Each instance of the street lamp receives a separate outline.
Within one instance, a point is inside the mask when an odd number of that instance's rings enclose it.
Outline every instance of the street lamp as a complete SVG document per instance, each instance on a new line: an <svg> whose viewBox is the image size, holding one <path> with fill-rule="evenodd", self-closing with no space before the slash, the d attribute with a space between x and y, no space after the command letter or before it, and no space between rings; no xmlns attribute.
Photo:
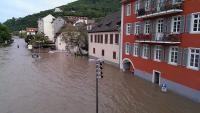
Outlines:
<svg viewBox="0 0 200 113"><path fill-rule="evenodd" d="M94 60L96 59L89 59L89 62L93 63L96 62L96 113L98 113L98 80L103 78L103 68L104 60L100 59Z"/></svg>
<svg viewBox="0 0 200 113"><path fill-rule="evenodd" d="M103 65L104 61L100 59L99 59L97 60L96 61L96 113L98 113L98 80L102 78L103 78L103 71L102 73L103 69Z"/></svg>

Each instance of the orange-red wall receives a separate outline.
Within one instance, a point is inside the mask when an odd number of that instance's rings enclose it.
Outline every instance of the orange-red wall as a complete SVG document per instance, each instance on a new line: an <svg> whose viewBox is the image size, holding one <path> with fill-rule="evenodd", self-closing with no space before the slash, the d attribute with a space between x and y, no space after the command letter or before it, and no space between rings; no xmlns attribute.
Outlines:
<svg viewBox="0 0 200 113"><path fill-rule="evenodd" d="M138 69L145 71L149 73L153 73L153 70L157 70L161 72L161 76L166 79L179 83L194 89L200 90L200 71L198 71L185 68L187 67L182 66L178 66L170 65L165 62L157 62L152 60L148 60L138 57L134 57L131 55L126 56L128 55L123 54L122 57L125 58L129 58L133 63L135 68ZM183 33L181 41L182 41L180 46L183 47L193 47L200 48L200 34L193 34ZM185 10L179 15L187 15L191 13L200 12L200 0L185 0L183 8ZM132 5L132 15L128 17L124 16L124 21L123 19L124 24L124 28L126 23L134 23L135 21L139 21L133 13L133 2L136 0L130 0L130 1ZM133 35L127 36L125 35L125 31L123 34L123 43L127 42L134 43L135 40Z"/></svg>

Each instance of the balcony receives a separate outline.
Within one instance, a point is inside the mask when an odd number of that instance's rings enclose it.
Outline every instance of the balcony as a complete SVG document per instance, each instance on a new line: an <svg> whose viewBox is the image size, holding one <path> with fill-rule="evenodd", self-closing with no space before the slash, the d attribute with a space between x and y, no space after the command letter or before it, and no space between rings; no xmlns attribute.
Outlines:
<svg viewBox="0 0 200 113"><path fill-rule="evenodd" d="M138 3L140 4L140 8L137 12L137 18L140 19L150 18L160 16L172 14L183 12L183 8L182 10L183 5L183 1L181 0L177 0L177 2L173 2L173 0L167 0L161 3L157 3L157 0L156 0L150 4L149 7L145 7L145 1Z"/></svg>
<svg viewBox="0 0 200 113"><path fill-rule="evenodd" d="M161 37L161 34L159 38L157 35L149 35L139 34L141 35L136 35L136 40L135 42L139 43L154 44L165 44L172 45L176 45L181 43L181 40L182 34L163 34Z"/></svg>

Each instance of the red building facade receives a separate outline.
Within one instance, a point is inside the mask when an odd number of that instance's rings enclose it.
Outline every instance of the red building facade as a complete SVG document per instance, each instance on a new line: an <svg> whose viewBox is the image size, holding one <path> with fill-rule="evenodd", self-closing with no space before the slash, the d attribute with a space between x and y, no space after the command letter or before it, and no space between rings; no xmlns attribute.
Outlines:
<svg viewBox="0 0 200 113"><path fill-rule="evenodd" d="M159 85L163 84L167 84L168 88L182 95L190 98L199 102L200 102L200 6L200 0L122 0L122 56L122 69L134 72L134 75L141 77L154 83Z"/></svg>

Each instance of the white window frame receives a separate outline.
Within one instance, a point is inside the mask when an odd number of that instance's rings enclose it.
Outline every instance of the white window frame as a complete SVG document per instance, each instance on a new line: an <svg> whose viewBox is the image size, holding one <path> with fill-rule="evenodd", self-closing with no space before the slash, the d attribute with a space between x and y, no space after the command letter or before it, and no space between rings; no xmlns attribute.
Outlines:
<svg viewBox="0 0 200 113"><path fill-rule="evenodd" d="M200 32L199 30L198 32L198 28L200 29L200 25L199 25L198 27L198 25L199 23L200 24L200 18L200 12L198 12L196 13L192 13L191 24L192 24L191 27L191 33L195 33L199 34ZM197 25L197 31L194 31L194 22L195 20L194 15L198 15L197 14L199 15L198 18Z"/></svg>
<svg viewBox="0 0 200 113"><path fill-rule="evenodd" d="M127 23L126 26L126 35L130 35L131 31L131 23Z"/></svg>
<svg viewBox="0 0 200 113"><path fill-rule="evenodd" d="M139 44L138 43L134 43L134 45L133 56L137 57L138 55L139 57Z"/></svg>
<svg viewBox="0 0 200 113"><path fill-rule="evenodd" d="M149 33L150 35L150 21L145 21L144 32L144 33L148 35Z"/></svg>
<svg viewBox="0 0 200 113"><path fill-rule="evenodd" d="M156 45L154 48L154 61L156 61L160 62L162 60L161 57L163 50L161 47L163 46L160 45Z"/></svg>
<svg viewBox="0 0 200 113"><path fill-rule="evenodd" d="M143 49L142 54L142 58L147 59L148 59L149 47L150 46L146 44L142 46L144 47L141 49Z"/></svg>
<svg viewBox="0 0 200 113"><path fill-rule="evenodd" d="M150 0L146 0L145 5L145 11L149 11L150 9L150 2L151 4Z"/></svg>
<svg viewBox="0 0 200 113"><path fill-rule="evenodd" d="M194 70L199 70L200 66L200 64L199 66L200 62L199 64L200 61L199 59L200 59L200 48L189 48L188 61L187 67ZM192 55L191 51L194 50L196 50L194 51L199 50L199 53L193 53L195 57L194 56L194 60L196 60L196 56L199 56L199 58L198 60L197 58L198 62L198 67L193 66L189 65L191 64L190 60L191 62L191 53ZM195 65L195 64L194 63L194 65Z"/></svg>
<svg viewBox="0 0 200 113"><path fill-rule="evenodd" d="M140 22L136 22L135 25L135 29L134 33L135 35L139 35L140 29Z"/></svg>
<svg viewBox="0 0 200 113"><path fill-rule="evenodd" d="M171 23L171 32L172 34L179 34L181 32L181 16L174 16L174 17L172 17L172 23ZM175 20L175 18L178 20ZM178 19L178 18L180 18ZM180 20L179 19L180 19ZM176 25L175 25L176 24ZM175 31L174 30L175 30Z"/></svg>
<svg viewBox="0 0 200 113"><path fill-rule="evenodd" d="M169 64L176 65L178 64L178 58L179 56L178 57L179 52L178 54L179 51L177 46L173 46L171 48L170 46L169 55L168 59L169 57L168 62ZM177 62L175 62L176 60ZM176 49L177 49L177 50L176 51ZM173 60L172 61L172 59L173 59Z"/></svg>
<svg viewBox="0 0 200 113"><path fill-rule="evenodd" d="M164 26L163 28L164 24L164 20L162 19L158 19L157 22L157 32L159 33L163 33L164 29L163 30Z"/></svg>
<svg viewBox="0 0 200 113"><path fill-rule="evenodd" d="M130 16L131 14L131 4L127 4L126 7L126 16Z"/></svg>
<svg viewBox="0 0 200 113"><path fill-rule="evenodd" d="M138 11L140 7L139 2L138 0L136 1L135 2L135 7L134 9L135 11L134 10L135 14L138 14Z"/></svg>

